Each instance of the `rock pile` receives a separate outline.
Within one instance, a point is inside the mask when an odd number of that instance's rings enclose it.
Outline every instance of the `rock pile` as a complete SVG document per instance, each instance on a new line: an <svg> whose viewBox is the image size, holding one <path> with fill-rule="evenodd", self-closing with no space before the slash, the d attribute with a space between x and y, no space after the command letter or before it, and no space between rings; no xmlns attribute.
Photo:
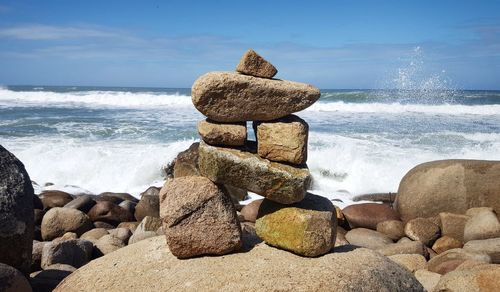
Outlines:
<svg viewBox="0 0 500 292"><path fill-rule="evenodd" d="M329 200L307 193L311 178L307 165L308 124L293 113L309 107L321 96L318 88L302 83L272 79L277 72L275 67L252 50L248 50L243 56L235 72L210 72L196 80L192 88L192 99L194 106L208 118L198 123L198 132L202 140L197 148L196 166L190 172L191 177L178 177L174 168L174 179L167 182L161 192L161 214L170 251L176 256L182 258L208 254L225 254L239 249L241 245L241 229L234 207L226 198L229 190L235 188L253 192L265 197L259 212L254 212L257 218L255 226L256 234L268 244L305 256L317 256L327 253L335 242L336 226L335 208ZM247 141L247 124L251 121L257 141Z"/></svg>

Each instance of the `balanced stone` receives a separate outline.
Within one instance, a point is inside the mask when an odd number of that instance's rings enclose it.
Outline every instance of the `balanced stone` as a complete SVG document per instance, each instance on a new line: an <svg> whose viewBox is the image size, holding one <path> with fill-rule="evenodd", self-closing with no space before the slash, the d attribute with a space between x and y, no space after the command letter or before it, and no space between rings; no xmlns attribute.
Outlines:
<svg viewBox="0 0 500 292"><path fill-rule="evenodd" d="M221 123L213 121L207 119L199 122L197 128L198 128L198 132L202 139L207 143L211 145L220 145L239 146L244 145L247 137L247 130L245 122L230 124L232 123Z"/></svg>
<svg viewBox="0 0 500 292"><path fill-rule="evenodd" d="M283 162L288 162L294 164L303 164L307 162L308 125L304 120L295 115L290 115L280 119L266 122L254 122L254 129L256 133L258 153L261 157L274 161Z"/></svg>
<svg viewBox="0 0 500 292"><path fill-rule="evenodd" d="M34 218L33 199L34 193L30 178L23 165L16 157L0 145L0 262L9 265L25 274L29 273L30 269L33 238L34 222Z"/></svg>
<svg viewBox="0 0 500 292"><path fill-rule="evenodd" d="M282 80L266 79L230 72L211 72L202 76L193 84L192 91L192 100L195 107L204 115L213 120L221 122L237 122L255 120L260 120L264 121L277 119L287 115L304 109L308 107L320 98L320 90L313 86L307 84Z"/></svg>
<svg viewBox="0 0 500 292"><path fill-rule="evenodd" d="M277 73L277 69L273 65L267 61L253 50L250 49L245 52L236 68L236 71L245 74L253 76L266 78L270 78L274 77Z"/></svg>
<svg viewBox="0 0 500 292"><path fill-rule="evenodd" d="M241 229L234 206L229 198L220 188L205 177L195 176L189 176L168 180L160 193L160 215L163 220L163 226L170 251L178 258L187 258L206 254L221 255L238 250L241 245Z"/></svg>
<svg viewBox="0 0 500 292"><path fill-rule="evenodd" d="M311 181L309 170L305 167L293 167L288 165L270 161L250 152L255 152L248 143L249 149L241 149L226 148L211 146L201 142L199 148L199 165L201 174L216 183L222 183L240 187L256 193L274 201L284 204L289 204L301 201L305 197L306 191Z"/></svg>
<svg viewBox="0 0 500 292"><path fill-rule="evenodd" d="M500 183L500 161L464 160L441 160L420 164L408 172L403 178L399 186L398 193L395 204L404 222L414 218L435 216L442 212L448 212L460 214L464 214L468 208L475 207L488 206L493 208L498 214L500 210Z"/></svg>
<svg viewBox="0 0 500 292"><path fill-rule="evenodd" d="M280 204L267 199L264 200L260 206L255 226L256 231L258 236L266 242L267 244L291 251L300 255L312 257L321 255L327 253L334 246L336 235L337 220L334 207L330 201L326 198L311 194L307 194L304 200L295 204L287 205Z"/></svg>

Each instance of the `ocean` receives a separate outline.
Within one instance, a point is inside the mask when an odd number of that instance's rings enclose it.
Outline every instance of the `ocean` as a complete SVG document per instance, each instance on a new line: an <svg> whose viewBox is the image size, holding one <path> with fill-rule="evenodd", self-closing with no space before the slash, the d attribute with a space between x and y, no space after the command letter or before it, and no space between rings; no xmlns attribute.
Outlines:
<svg viewBox="0 0 500 292"><path fill-rule="evenodd" d="M47 189L61 189L73 193L128 192L136 196L150 185L162 185L162 168L198 138L195 124L204 117L192 106L189 89L174 88L68 87L33 86L6 86L0 88L0 144L15 154L26 166L37 192ZM308 122L310 127L308 165L313 177L312 192L333 199L339 199L348 204L354 195L379 192L396 192L401 178L414 166L427 161L452 158L500 160L500 91L474 91L420 88L391 90L323 90L320 100L309 108L296 114ZM248 122L249 139L254 140L254 135Z"/></svg>

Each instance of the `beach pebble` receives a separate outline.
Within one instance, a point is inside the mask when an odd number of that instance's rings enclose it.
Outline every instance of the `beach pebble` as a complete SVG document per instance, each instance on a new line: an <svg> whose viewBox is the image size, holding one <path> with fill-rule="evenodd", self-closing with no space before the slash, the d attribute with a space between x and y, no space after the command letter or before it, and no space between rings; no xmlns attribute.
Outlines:
<svg viewBox="0 0 500 292"><path fill-rule="evenodd" d="M488 206L493 208L496 212L500 212L500 186L498 182L500 177L500 161L472 160L441 160L424 163L415 167L404 176L400 183L395 204L403 222L419 217L426 218L435 216L442 212L447 212L459 214L464 214L468 208L475 207Z"/></svg>
<svg viewBox="0 0 500 292"><path fill-rule="evenodd" d="M248 49L241 58L239 63L236 68L236 71L247 75L256 76L254 77L270 78L274 77L277 73L277 69L269 62L267 61L253 50L252 49Z"/></svg>
<svg viewBox="0 0 500 292"><path fill-rule="evenodd" d="M99 221L105 222L115 226L122 222L132 221L133 215L126 210L113 203L109 201L98 201L94 207L87 213L89 217L92 222Z"/></svg>
<svg viewBox="0 0 500 292"><path fill-rule="evenodd" d="M23 165L15 156L0 145L0 262L9 265L27 275L30 271L32 246L34 227L34 218L33 199L34 193L30 178Z"/></svg>
<svg viewBox="0 0 500 292"><path fill-rule="evenodd" d="M11 292L31 292L32 290L31 285L25 277L20 271L13 267L0 262L0 291Z"/></svg>
<svg viewBox="0 0 500 292"><path fill-rule="evenodd" d="M416 218L407 222L404 229L406 236L413 240L421 241L424 245L428 245L433 243L440 235L440 228L429 219L425 218Z"/></svg>
<svg viewBox="0 0 500 292"><path fill-rule="evenodd" d="M73 200L64 205L65 208L71 208L79 210L85 213L87 213L96 203L91 195L80 195Z"/></svg>
<svg viewBox="0 0 500 292"><path fill-rule="evenodd" d="M350 244L362 247L373 249L378 249L386 246L393 243L392 239L383 234L373 230L364 228L356 228L351 230L346 233L345 237Z"/></svg>
<svg viewBox="0 0 500 292"><path fill-rule="evenodd" d="M405 236L404 229L404 224L402 221L398 220L388 220L377 223L376 228L377 231L386 235L393 240L396 241L400 239Z"/></svg>
<svg viewBox="0 0 500 292"><path fill-rule="evenodd" d="M55 207L51 209L44 215L41 226L41 233L43 240L51 240L55 238L63 236L67 232L75 232L78 236L89 230L93 227L89 217L84 213L76 209Z"/></svg>
<svg viewBox="0 0 500 292"><path fill-rule="evenodd" d="M200 141L199 152L199 165L201 174L214 182L236 186L249 190L279 203L288 204L301 201L304 197L311 181L311 177L307 167L295 167L285 164L270 161L250 152L250 149L242 150L212 146Z"/></svg>
<svg viewBox="0 0 500 292"><path fill-rule="evenodd" d="M295 115L288 115L288 116L275 120L263 122L253 122L253 127L256 134L257 144L257 151L258 155L272 161L283 162L300 165L306 163L307 159L307 150L309 126L304 120Z"/></svg>
<svg viewBox="0 0 500 292"><path fill-rule="evenodd" d="M436 240L432 246L432 250L433 250L438 254L442 253L447 250L457 248L462 248L463 244L462 242L452 237L448 236L442 236Z"/></svg>
<svg viewBox="0 0 500 292"><path fill-rule="evenodd" d="M465 261L468 260L472 260L481 262L486 263L491 263L491 258L487 254L481 253L472 252L462 249L458 248L448 250L436 256L429 260L427 267L429 271L435 272L441 274L445 274L453 270Z"/></svg>
<svg viewBox="0 0 500 292"><path fill-rule="evenodd" d="M496 264L500 264L500 238L490 238L492 239L474 240L468 241L462 248L470 252L485 253L491 257L492 263Z"/></svg>
<svg viewBox="0 0 500 292"><path fill-rule="evenodd" d="M246 205L241 209L241 214L246 222L253 222L255 223L258 213L261 203L262 205L263 199L259 199L253 201Z"/></svg>
<svg viewBox="0 0 500 292"><path fill-rule="evenodd" d="M93 244L89 241L81 239L71 239L73 240L54 241L44 245L42 251L41 267L44 269L54 264L66 264L78 268L84 265L90 261L92 256Z"/></svg>
<svg viewBox="0 0 500 292"><path fill-rule="evenodd" d="M496 215L493 210L485 209L481 209L474 213L468 212L471 216L466 222L464 229L464 242L467 242L471 240L475 240L493 238L500 237L500 223Z"/></svg>
<svg viewBox="0 0 500 292"><path fill-rule="evenodd" d="M49 191L44 191L38 196L40 197L45 210L56 207L64 207L65 205L73 200L73 197L68 193L62 191L56 190L47 190Z"/></svg>
<svg viewBox="0 0 500 292"><path fill-rule="evenodd" d="M320 98L320 89L307 84L282 80L265 79L231 72L211 72L203 75L194 82L191 93L194 106L203 114L210 119L215 121L224 122L265 121L274 120L304 109L310 106Z"/></svg>
<svg viewBox="0 0 500 292"><path fill-rule="evenodd" d="M438 214L440 218L441 236L448 236L456 239L464 243L464 231L465 225L470 216L461 214L457 214L446 212L442 212Z"/></svg>
<svg viewBox="0 0 500 292"><path fill-rule="evenodd" d="M314 257L327 253L334 246L336 234L337 223L333 204L326 198L308 193L305 198L300 202L289 205L280 204L270 200L266 199L261 204L255 226L256 232L259 237L268 244L303 256Z"/></svg>
<svg viewBox="0 0 500 292"><path fill-rule="evenodd" d="M244 145L247 137L247 133L246 122L232 123L222 123L213 121L206 119L198 122L197 127L198 132L204 142L211 145L217 145L240 146Z"/></svg>
<svg viewBox="0 0 500 292"><path fill-rule="evenodd" d="M372 203L363 203L361 204L355 204L345 207L342 212L348 223L351 228L355 228L360 227L375 230L377 229L377 224L389 220L399 220L399 216L395 210L384 204Z"/></svg>
<svg viewBox="0 0 500 292"><path fill-rule="evenodd" d="M231 201L218 186L205 177L189 176L172 179L166 182L160 193L160 214L163 220L163 226L170 251L178 258L187 258L205 254L222 255L238 250L241 246L241 227L236 215L236 210Z"/></svg>

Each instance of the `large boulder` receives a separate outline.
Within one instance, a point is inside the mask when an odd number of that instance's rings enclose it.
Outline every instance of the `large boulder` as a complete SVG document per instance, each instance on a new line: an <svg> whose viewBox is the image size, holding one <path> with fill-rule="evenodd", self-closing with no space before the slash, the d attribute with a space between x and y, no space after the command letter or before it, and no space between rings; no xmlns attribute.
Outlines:
<svg viewBox="0 0 500 292"><path fill-rule="evenodd" d="M247 137L247 133L246 122L234 123L223 123L212 121L207 119L199 122L197 126L198 132L202 139L202 140L211 145L220 145L239 146L244 145Z"/></svg>
<svg viewBox="0 0 500 292"><path fill-rule="evenodd" d="M289 205L280 204L267 199L264 200L260 206L257 219L255 225L257 235L268 244L274 246L293 252L300 255L312 257L321 255L327 253L334 246L336 235L337 220L334 205L326 198L308 193L305 198L300 202Z"/></svg>
<svg viewBox="0 0 500 292"><path fill-rule="evenodd" d="M253 126L256 135L258 152L259 156L268 159L272 161L283 162L301 165L306 163L307 159L307 152L309 125L302 119L295 115L290 115L279 119L271 121L254 121Z"/></svg>
<svg viewBox="0 0 500 292"><path fill-rule="evenodd" d="M54 264L66 264L78 268L88 263L91 259L93 247L92 242L81 239L68 240L54 241L43 246L41 263L41 267L44 269Z"/></svg>
<svg viewBox="0 0 500 292"><path fill-rule="evenodd" d="M23 274L18 270L6 264L0 263L0 291L5 292L31 292L32 290L30 284Z"/></svg>
<svg viewBox="0 0 500 292"><path fill-rule="evenodd" d="M289 204L301 201L304 197L311 181L311 177L307 167L302 167L298 168L285 164L270 161L250 152L256 150L249 145L248 149L236 149L211 146L201 141L199 148L199 165L201 174L216 183L228 184L249 190L279 203Z"/></svg>
<svg viewBox="0 0 500 292"><path fill-rule="evenodd" d="M49 210L42 219L41 230L43 240L51 240L61 236L68 232L74 232L79 236L93 228L92 223L86 214L76 209L55 207Z"/></svg>
<svg viewBox="0 0 500 292"><path fill-rule="evenodd" d="M164 236L148 239L126 247L93 261L76 271L62 282L55 291L196 291L274 291L278 289L284 291L424 291L422 287L410 272L378 253L365 249L358 249L348 252L330 253L318 258L304 258L260 243L247 252L230 254L222 257L200 257L187 260L178 260L167 248ZM148 271L141 273L136 271Z"/></svg>
<svg viewBox="0 0 500 292"><path fill-rule="evenodd" d="M167 181L160 193L160 215L163 220L163 226L169 247L173 254L180 258L185 258L208 254L219 255L226 254L238 250L241 246L241 229L234 206L229 198L220 188L205 177L193 176L176 178Z"/></svg>
<svg viewBox="0 0 500 292"><path fill-rule="evenodd" d="M72 266L65 264L53 264L45 269L45 270L34 272L30 274L30 283L34 291L39 292L49 292L53 291L58 284L65 278L77 269Z"/></svg>
<svg viewBox="0 0 500 292"><path fill-rule="evenodd" d="M114 203L117 204L121 203L123 201L128 200L134 202L138 202L138 199L128 193L122 193L108 192L104 192L95 197L96 201L109 201Z"/></svg>
<svg viewBox="0 0 500 292"><path fill-rule="evenodd" d="M30 272L31 259L34 225L34 217L33 200L34 192L30 178L23 165L16 157L0 145L0 262L11 266L25 274Z"/></svg>
<svg viewBox="0 0 500 292"><path fill-rule="evenodd" d="M356 204L348 206L342 210L343 215L347 220L351 228L359 227L373 229L373 230L377 229L377 224L384 221L391 220L399 220L399 216L397 212L393 209L388 206L383 204L371 203L363 203L361 204Z"/></svg>
<svg viewBox="0 0 500 292"><path fill-rule="evenodd" d="M88 213L89 218L92 222L99 221L108 223L115 226L122 222L133 221L133 216L130 212L109 201L98 201L94 207L92 207Z"/></svg>
<svg viewBox="0 0 500 292"><path fill-rule="evenodd" d="M404 222L419 217L430 217L435 216L442 212L448 212L460 214L464 214L468 208L475 207L488 206L493 208L498 214L500 209L500 161L464 160L441 160L420 164L408 172L403 178L400 184L395 204Z"/></svg>
<svg viewBox="0 0 500 292"><path fill-rule="evenodd" d="M244 74L253 76L258 77L267 78L271 78L275 76L277 72L277 70L273 65L258 54L252 49L248 49L241 58L239 63L236 68L236 71Z"/></svg>
<svg viewBox="0 0 500 292"><path fill-rule="evenodd" d="M489 292L498 291L500 284L500 265L484 264L465 269L458 269L447 274L442 277L436 286L434 291L480 291Z"/></svg>
<svg viewBox="0 0 500 292"><path fill-rule="evenodd" d="M232 72L210 72L202 76L195 81L192 87L192 100L195 107L204 115L213 120L221 122L233 122L262 120L264 121L273 120L304 109L308 107L320 98L320 89L307 84L282 80L273 80L244 75Z"/></svg>

